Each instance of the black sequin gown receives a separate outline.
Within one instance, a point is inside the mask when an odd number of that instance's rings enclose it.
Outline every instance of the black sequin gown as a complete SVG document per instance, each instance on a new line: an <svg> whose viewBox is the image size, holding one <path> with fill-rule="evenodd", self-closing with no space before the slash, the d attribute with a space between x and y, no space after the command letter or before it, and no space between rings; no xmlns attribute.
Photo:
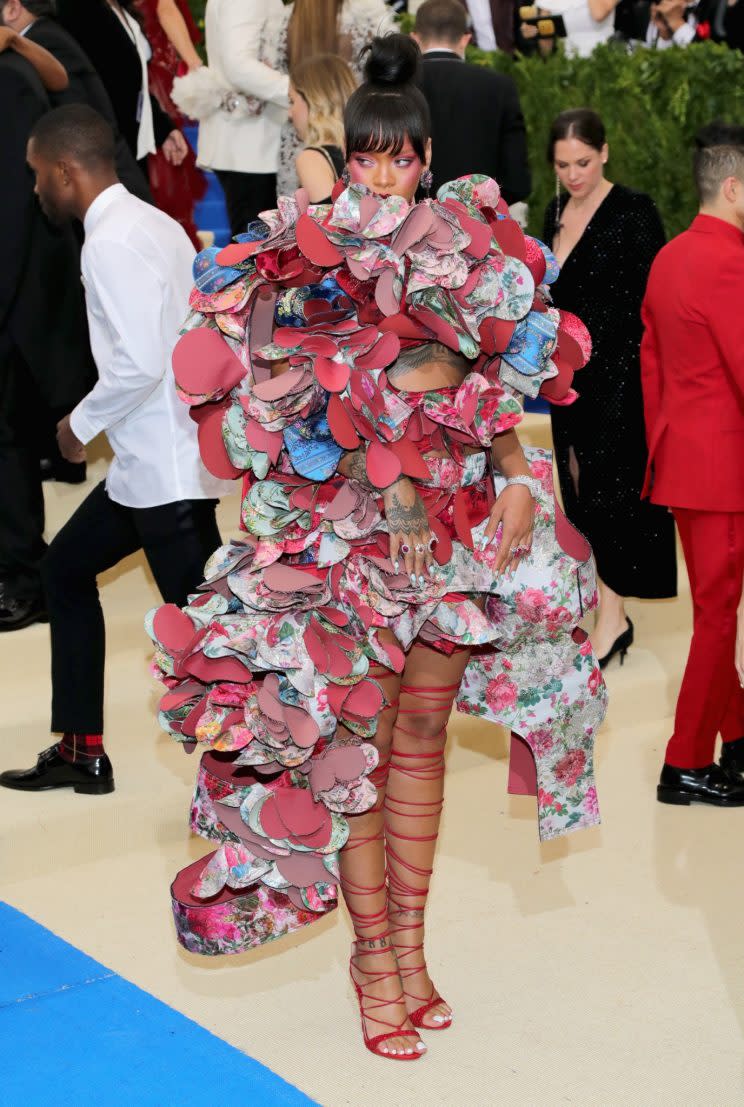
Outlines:
<svg viewBox="0 0 744 1107"><path fill-rule="evenodd" d="M551 288L555 305L580 316L590 330L594 347L591 360L574 381L580 398L570 407L550 407L558 476L567 516L592 543L600 578L618 595L664 599L676 595L676 557L673 518L665 509L639 499L647 460L640 374L641 304L651 263L666 239L654 202L646 195L615 184L596 212ZM547 208L543 240L551 246L556 232L557 200ZM572 449L579 467L577 488L568 469ZM568 197L560 199L561 212Z"/></svg>

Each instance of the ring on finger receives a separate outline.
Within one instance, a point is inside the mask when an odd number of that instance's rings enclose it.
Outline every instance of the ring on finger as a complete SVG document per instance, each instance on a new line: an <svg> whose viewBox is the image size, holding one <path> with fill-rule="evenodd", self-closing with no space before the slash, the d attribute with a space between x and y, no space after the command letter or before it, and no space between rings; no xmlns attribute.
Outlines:
<svg viewBox="0 0 744 1107"><path fill-rule="evenodd" d="M433 551L438 543L438 540L436 536L432 536L428 543L428 551L431 552Z"/></svg>
<svg viewBox="0 0 744 1107"><path fill-rule="evenodd" d="M415 545L414 549L417 554L422 554L426 551L426 547L421 542Z"/></svg>
<svg viewBox="0 0 744 1107"><path fill-rule="evenodd" d="M401 543L400 548L400 552L407 556L411 551L411 546L407 543Z"/></svg>

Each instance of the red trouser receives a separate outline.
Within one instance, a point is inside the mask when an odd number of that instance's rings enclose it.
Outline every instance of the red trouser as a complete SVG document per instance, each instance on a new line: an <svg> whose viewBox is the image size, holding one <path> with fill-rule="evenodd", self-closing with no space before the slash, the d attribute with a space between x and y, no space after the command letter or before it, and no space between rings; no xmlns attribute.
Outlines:
<svg viewBox="0 0 744 1107"><path fill-rule="evenodd" d="M713 762L717 733L725 742L744 737L744 692L740 687L734 661L738 602L741 594L744 569L744 513L721 513L675 508L674 515L681 539L690 582L694 613L693 632L688 659L677 702L674 733L667 746L666 763L681 768L701 768Z"/></svg>

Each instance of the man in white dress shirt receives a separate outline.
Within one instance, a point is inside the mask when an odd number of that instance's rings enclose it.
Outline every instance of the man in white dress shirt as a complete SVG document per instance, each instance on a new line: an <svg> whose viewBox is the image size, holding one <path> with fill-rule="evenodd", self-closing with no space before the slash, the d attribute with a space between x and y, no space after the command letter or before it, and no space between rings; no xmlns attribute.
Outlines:
<svg viewBox="0 0 744 1107"><path fill-rule="evenodd" d="M221 542L214 515L217 500L230 486L207 473L199 458L196 427L175 392L170 356L188 307L194 251L183 229L170 217L128 193L115 174L113 133L107 122L87 105L75 104L56 109L40 119L29 138L27 159L36 176L36 193L47 216L56 223L75 216L84 223L85 239L81 260L92 349L100 375L95 387L58 426L59 449L68 460L82 460L87 442L105 432L114 455L106 480L95 488L49 546L42 568L52 639L52 730L63 738L41 754L33 769L0 773L2 786L31 791L68 786L91 795L113 791L112 766L102 747L105 628L96 582L98 575L142 548L164 601L181 605L202 580L204 562Z"/></svg>

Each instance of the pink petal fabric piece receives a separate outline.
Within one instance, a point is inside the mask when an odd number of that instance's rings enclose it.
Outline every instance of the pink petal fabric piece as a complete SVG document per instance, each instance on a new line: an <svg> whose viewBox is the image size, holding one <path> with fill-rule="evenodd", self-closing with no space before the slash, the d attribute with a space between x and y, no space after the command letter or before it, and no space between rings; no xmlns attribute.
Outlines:
<svg viewBox="0 0 744 1107"><path fill-rule="evenodd" d="M306 258L314 264L323 267L328 267L337 265L343 261L343 255L334 247L318 224L308 214L302 214L298 220L296 226L296 237L298 246Z"/></svg>
<svg viewBox="0 0 744 1107"><path fill-rule="evenodd" d="M209 658L200 652L196 652L184 660L184 669L190 674L206 683L222 682L247 683L252 679L252 674L245 664L236 657Z"/></svg>
<svg viewBox="0 0 744 1107"><path fill-rule="evenodd" d="M330 826L331 818L328 809L321 803L314 800L310 791L302 789L295 789L285 788L279 789L274 793L274 800L281 820L293 835L307 835L316 833Z"/></svg>
<svg viewBox="0 0 744 1107"><path fill-rule="evenodd" d="M225 411L222 405L215 405L200 418L198 425L198 438L200 454L206 468L215 477L226 480L233 480L242 476L243 470L233 465L228 456L224 441L222 428Z"/></svg>
<svg viewBox="0 0 744 1107"><path fill-rule="evenodd" d="M319 858L313 855L300 855L294 854L289 857L276 860L276 868L283 878L297 887L303 888L318 883L327 883L332 881L331 875Z"/></svg>
<svg viewBox="0 0 744 1107"><path fill-rule="evenodd" d="M247 441L254 449L267 454L274 464L278 461L283 445L282 433L269 431L255 419L248 419L245 426L245 436Z"/></svg>
<svg viewBox="0 0 744 1107"><path fill-rule="evenodd" d="M343 391L349 382L350 370L348 365L330 360L324 357L320 356L315 359L315 375L321 386L328 392L339 393Z"/></svg>
<svg viewBox="0 0 744 1107"><path fill-rule="evenodd" d="M188 331L180 337L173 350L172 363L176 383L184 392L194 395L216 396L226 394L246 376L246 369L220 334L213 329L201 327Z"/></svg>
<svg viewBox="0 0 744 1107"><path fill-rule="evenodd" d="M274 402L289 394L302 379L306 372L302 369L291 369L285 373L254 385L252 391L254 395L264 402Z"/></svg>
<svg viewBox="0 0 744 1107"><path fill-rule="evenodd" d="M366 469L368 477L374 486L378 488L385 488L398 479L402 471L402 466L398 457L388 448L384 446L374 438L368 445L366 455Z"/></svg>
<svg viewBox="0 0 744 1107"><path fill-rule="evenodd" d="M196 629L192 621L177 605L169 603L158 608L153 619L153 629L158 642L169 652L173 654L185 651L190 645L195 636Z"/></svg>
<svg viewBox="0 0 744 1107"><path fill-rule="evenodd" d="M291 593L298 591L309 592L320 592L323 588L323 581L313 574L294 567L290 565L276 563L264 569L264 580L267 586L273 591Z"/></svg>

